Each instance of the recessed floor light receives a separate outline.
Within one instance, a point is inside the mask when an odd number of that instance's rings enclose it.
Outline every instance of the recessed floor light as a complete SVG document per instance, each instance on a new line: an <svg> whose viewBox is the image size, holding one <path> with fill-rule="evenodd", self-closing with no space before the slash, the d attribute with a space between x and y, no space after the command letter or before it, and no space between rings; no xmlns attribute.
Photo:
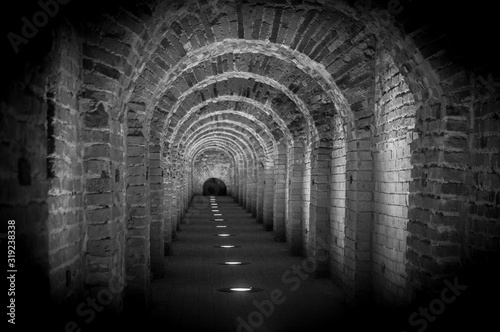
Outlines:
<svg viewBox="0 0 500 332"><path fill-rule="evenodd" d="M216 248L222 248L226 249L235 248L239 248L242 246L234 245L222 245L220 246L213 246Z"/></svg>
<svg viewBox="0 0 500 332"><path fill-rule="evenodd" d="M214 236L222 237L226 237L233 236L232 234L222 233L221 234L217 234Z"/></svg>
<svg viewBox="0 0 500 332"><path fill-rule="evenodd" d="M219 212L219 210L212 210L212 212Z"/></svg>
<svg viewBox="0 0 500 332"><path fill-rule="evenodd" d="M217 222L221 222L226 221L224 219L220 218L216 218L213 220Z"/></svg>
<svg viewBox="0 0 500 332"><path fill-rule="evenodd" d="M225 228L228 226L222 225L218 225L215 227L220 228Z"/></svg>
<svg viewBox="0 0 500 332"><path fill-rule="evenodd" d="M231 261L226 261L228 262L218 263L216 264L223 265L246 265L250 263L246 262L232 261Z"/></svg>
<svg viewBox="0 0 500 332"><path fill-rule="evenodd" d="M264 290L260 288L250 287L232 287L230 288L223 288L218 290L218 291L223 292L239 293L252 292L259 292Z"/></svg>
<svg viewBox="0 0 500 332"><path fill-rule="evenodd" d="M214 216L222 216L222 214L215 213Z"/></svg>

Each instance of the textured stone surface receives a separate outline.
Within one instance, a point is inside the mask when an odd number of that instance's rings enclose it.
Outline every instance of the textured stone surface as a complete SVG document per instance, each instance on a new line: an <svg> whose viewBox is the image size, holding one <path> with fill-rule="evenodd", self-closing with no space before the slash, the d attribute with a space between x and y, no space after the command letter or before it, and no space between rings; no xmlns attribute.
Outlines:
<svg viewBox="0 0 500 332"><path fill-rule="evenodd" d="M147 309L150 298L151 280L169 272L163 256L174 254L178 231L182 232L184 217L194 194L202 194L204 181L215 177L225 182L229 194L278 241L286 241L291 255L303 255L321 262L314 277L330 278L346 292L348 301L357 304L374 302L394 307L408 306L423 293L440 291L443 280L497 261L499 248L500 160L499 77L462 62L450 52L447 35L405 20L403 30L396 19L404 20L376 2L340 1L169 1L149 0L98 9L85 21L70 12L50 28L54 37L44 42L51 51L36 63L25 62L1 98L1 150L7 158L1 160L1 215L19 220L20 247L26 254L21 262L47 283L45 296L61 306L113 287L112 311Z"/></svg>

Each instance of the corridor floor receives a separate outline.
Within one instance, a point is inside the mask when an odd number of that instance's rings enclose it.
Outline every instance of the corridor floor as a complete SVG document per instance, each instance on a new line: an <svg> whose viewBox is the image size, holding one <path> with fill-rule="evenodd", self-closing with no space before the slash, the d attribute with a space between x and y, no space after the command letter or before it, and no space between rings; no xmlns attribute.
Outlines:
<svg viewBox="0 0 500 332"><path fill-rule="evenodd" d="M153 304L147 321L157 326L165 326L167 331L323 331L340 330L338 324L345 313L344 297L340 289L328 279L315 279L301 269L302 276L293 273L293 266L301 266L305 258L290 256L287 244L273 241L273 232L266 232L260 224L230 197L216 196L215 200L219 211L213 213L208 196L195 196L193 201L177 235L177 239L173 246L173 254L166 259L166 272L163 278L153 281ZM261 292L237 293L219 292L220 288L243 287L261 288ZM235 266L218 265L227 261L239 261L250 264ZM214 213L221 213L220 217L225 222L214 222ZM275 304L270 305L270 298L274 289ZM217 248L221 245L241 246L234 248ZM217 236L218 233L230 233L228 237ZM255 303L263 304L260 312ZM222 229L215 226L227 226Z"/></svg>
<svg viewBox="0 0 500 332"><path fill-rule="evenodd" d="M121 318L111 315L100 324L93 323L89 331L104 331L227 332L304 332L382 331L387 332L418 331L421 325L409 324L409 317L418 309L414 306L406 311L396 311L375 305L354 309L346 304L343 292L329 278L317 279L302 269L297 270L305 261L304 257L291 256L286 243L273 241L273 232L266 232L260 224L230 197L215 197L218 212L213 213L209 197L195 196L177 234L172 255L165 257L166 273L152 282L152 301L146 313L132 312ZM428 323L423 332L461 330L466 323L477 327L479 322L487 322L486 317L496 317L492 310L484 311L483 315L472 314L469 305L462 308L455 304L459 311L450 306L437 320ZM260 292L220 292L221 288L246 287L259 288ZM238 261L250 264L232 266L220 265L228 261ZM466 301L468 295L464 294L462 304L473 303L477 307L478 301ZM234 248L220 248L227 245L237 246ZM229 234L232 236L217 236L217 234ZM215 218L225 219L216 223ZM227 226L222 229L215 226ZM222 216L213 216L218 213Z"/></svg>

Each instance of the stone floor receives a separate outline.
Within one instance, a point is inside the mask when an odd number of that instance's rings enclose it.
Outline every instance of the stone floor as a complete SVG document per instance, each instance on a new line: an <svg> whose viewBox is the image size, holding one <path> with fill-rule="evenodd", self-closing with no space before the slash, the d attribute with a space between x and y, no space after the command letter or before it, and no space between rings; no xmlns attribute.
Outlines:
<svg viewBox="0 0 500 332"><path fill-rule="evenodd" d="M492 286L498 284L497 277L485 284L485 291L473 291L472 287L433 321L410 324L409 317L418 310L419 306L428 307L429 301L423 301L406 310L396 312L377 306L353 310L346 304L343 292L328 279L316 279L301 269L301 276L292 271L305 262L304 257L290 256L286 243L274 242L272 231L267 233L259 223L230 197L216 197L217 206L225 222L215 222L208 196L195 196L174 243L172 255L165 258L166 272L162 278L155 279L152 284L153 299L149 311L145 314L134 313L121 317L111 317L102 324L94 323L83 331L99 331L123 330L127 331L216 332L285 332L306 331L311 332L342 331L427 332L432 331L485 330L498 315L498 306L485 301L485 295L490 295L488 301L500 299L500 291L492 292ZM261 288L261 292L243 293L220 293L220 288L245 287ZM237 266L219 265L226 261L240 261L250 264ZM235 245L239 248L216 248L221 245ZM217 233L230 233L230 237L218 237ZM270 307L272 297L277 303ZM215 228L224 224L227 228Z"/></svg>
<svg viewBox="0 0 500 332"><path fill-rule="evenodd" d="M302 276L293 274L293 266L301 266L305 258L290 256L286 243L274 242L272 232L266 232L260 224L230 197L216 196L217 207L225 222L215 222L208 197L196 196L184 220L174 245L173 255L167 258L165 278L153 282L153 306L148 321L161 325L166 323L169 331L332 331L326 327L338 322L345 313L344 296L341 290L328 279L315 279L306 272L301 269ZM248 286L262 289L262 292L244 293L226 293L217 291L222 288L239 287ZM227 266L218 264L226 261L241 261L250 264L237 266ZM237 248L215 248L219 245L229 245L242 246ZM276 305L269 300L274 289ZM230 233L230 237L218 237L217 233ZM263 304L261 312L254 303ZM216 228L216 225L225 225L227 228Z"/></svg>

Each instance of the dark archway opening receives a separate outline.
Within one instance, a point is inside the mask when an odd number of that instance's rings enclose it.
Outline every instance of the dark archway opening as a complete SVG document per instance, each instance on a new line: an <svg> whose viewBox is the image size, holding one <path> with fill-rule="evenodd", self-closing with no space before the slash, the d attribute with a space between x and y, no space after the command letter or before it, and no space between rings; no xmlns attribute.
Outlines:
<svg viewBox="0 0 500 332"><path fill-rule="evenodd" d="M206 196L226 196L227 194L227 189L226 185L222 180L215 178L211 178L207 180L206 180L204 184L203 185L203 195Z"/></svg>

